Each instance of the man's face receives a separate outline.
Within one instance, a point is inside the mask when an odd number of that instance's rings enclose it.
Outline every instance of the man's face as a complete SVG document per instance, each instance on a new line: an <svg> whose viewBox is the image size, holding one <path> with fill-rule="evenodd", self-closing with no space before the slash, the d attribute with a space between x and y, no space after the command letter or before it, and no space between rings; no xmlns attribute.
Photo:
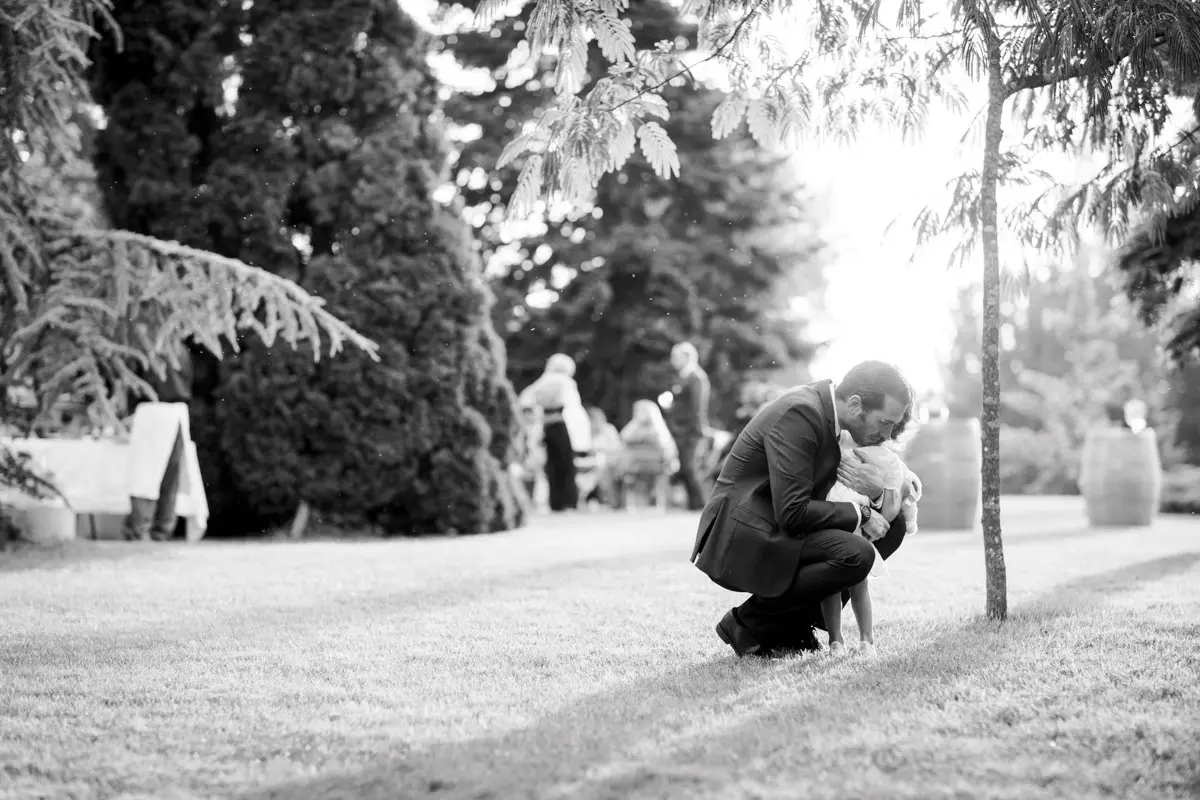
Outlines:
<svg viewBox="0 0 1200 800"><path fill-rule="evenodd" d="M861 398L857 395L852 395L847 402L847 419L842 420L842 424L851 434L856 443L861 446L879 445L891 438L895 426L901 422L907 408L906 404L890 396L885 396L885 402L882 408L870 411L864 410Z"/></svg>
<svg viewBox="0 0 1200 800"><path fill-rule="evenodd" d="M689 360L688 355L686 352L680 349L673 349L671 353L670 360L673 367L678 371L682 370L687 365Z"/></svg>

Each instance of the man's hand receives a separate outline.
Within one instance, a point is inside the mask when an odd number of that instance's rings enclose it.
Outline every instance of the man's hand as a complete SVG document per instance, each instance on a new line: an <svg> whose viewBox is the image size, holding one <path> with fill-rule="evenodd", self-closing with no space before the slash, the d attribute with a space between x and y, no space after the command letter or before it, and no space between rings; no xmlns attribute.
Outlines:
<svg viewBox="0 0 1200 800"><path fill-rule="evenodd" d="M880 468L870 464L863 460L857 449L854 449L854 458L843 457L838 468L838 479L846 486L854 491L867 497L873 502L881 495L884 489L883 480L883 474Z"/></svg>
<svg viewBox="0 0 1200 800"><path fill-rule="evenodd" d="M862 530L863 534L869 541L873 542L883 537L890 528L890 524L881 514L873 513L869 519L862 526Z"/></svg>

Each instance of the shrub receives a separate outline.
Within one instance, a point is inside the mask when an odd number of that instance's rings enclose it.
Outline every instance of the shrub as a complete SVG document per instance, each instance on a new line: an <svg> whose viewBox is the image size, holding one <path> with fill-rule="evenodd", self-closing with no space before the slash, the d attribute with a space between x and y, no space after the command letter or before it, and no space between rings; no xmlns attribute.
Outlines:
<svg viewBox="0 0 1200 800"><path fill-rule="evenodd" d="M1200 513L1200 467L1194 466L1180 465L1165 471L1163 477L1163 490L1160 510L1164 513L1195 514Z"/></svg>
<svg viewBox="0 0 1200 800"><path fill-rule="evenodd" d="M438 84L427 62L429 39L393 0L280 0L271 3L233 4L201 0L165 0L161 3L133 2L118 9L127 47L99 61L100 98L111 98L109 130L101 148L111 181L129 190L108 189L117 225L149 225L290 277L326 300L330 311L379 344L379 364L357 353L315 363L311 353L250 344L221 367L193 404L194 429L216 532L257 531L285 522L303 499L318 513L392 533L475 532L509 529L520 521L506 473L515 414L513 394L489 318L490 295L465 225L432 197L444 177L443 131L430 121L438 113ZM224 106L219 71L232 67L241 79L236 104ZM132 102L143 95L168 98L149 105Z"/></svg>
<svg viewBox="0 0 1200 800"><path fill-rule="evenodd" d="M1078 494L1079 452L1063 437L1050 431L1003 426L1001 430L1001 492L1008 494Z"/></svg>

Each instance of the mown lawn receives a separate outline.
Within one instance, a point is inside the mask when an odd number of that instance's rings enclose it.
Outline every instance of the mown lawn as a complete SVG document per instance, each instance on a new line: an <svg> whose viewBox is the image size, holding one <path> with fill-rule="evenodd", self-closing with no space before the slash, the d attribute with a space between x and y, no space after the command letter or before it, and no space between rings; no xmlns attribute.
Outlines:
<svg viewBox="0 0 1200 800"><path fill-rule="evenodd" d="M438 540L170 545L84 542L53 552L25 550L0 557L0 786L1 797L470 798L1167 798L1200 796L1200 520L1165 516L1154 529L1089 531L1077 500L1005 498L1012 620L1002 625L982 622L982 557L978 534L921 533L890 562L891 576L874 584L879 655L737 661L715 636L712 625L733 599L686 563L695 518L685 514L587 515L510 534Z"/></svg>

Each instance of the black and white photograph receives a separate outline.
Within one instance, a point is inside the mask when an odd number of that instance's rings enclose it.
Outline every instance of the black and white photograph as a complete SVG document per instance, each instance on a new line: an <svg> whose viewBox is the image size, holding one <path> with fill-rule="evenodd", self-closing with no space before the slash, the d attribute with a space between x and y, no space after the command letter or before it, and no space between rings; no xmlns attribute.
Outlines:
<svg viewBox="0 0 1200 800"><path fill-rule="evenodd" d="M1200 3L1195 0L0 0L0 800L1200 800Z"/></svg>

